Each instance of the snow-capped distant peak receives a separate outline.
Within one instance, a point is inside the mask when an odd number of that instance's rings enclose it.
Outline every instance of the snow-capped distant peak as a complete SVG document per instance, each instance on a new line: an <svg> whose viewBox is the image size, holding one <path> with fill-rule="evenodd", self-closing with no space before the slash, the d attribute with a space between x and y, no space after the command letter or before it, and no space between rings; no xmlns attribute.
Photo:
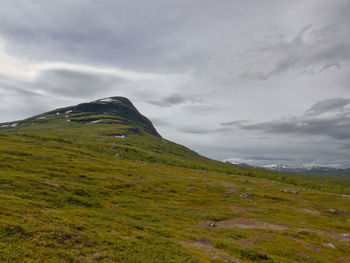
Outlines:
<svg viewBox="0 0 350 263"><path fill-rule="evenodd" d="M327 166L326 165L320 166L316 164L301 164L297 165L275 164L269 164L262 167L271 170L283 172L294 172L301 173L322 174L341 174L341 175L349 173L349 169L339 168Z"/></svg>
<svg viewBox="0 0 350 263"><path fill-rule="evenodd" d="M280 169L286 169L291 168L287 165L283 164L271 164L263 166L265 168L274 169L278 168L277 169L279 168Z"/></svg>

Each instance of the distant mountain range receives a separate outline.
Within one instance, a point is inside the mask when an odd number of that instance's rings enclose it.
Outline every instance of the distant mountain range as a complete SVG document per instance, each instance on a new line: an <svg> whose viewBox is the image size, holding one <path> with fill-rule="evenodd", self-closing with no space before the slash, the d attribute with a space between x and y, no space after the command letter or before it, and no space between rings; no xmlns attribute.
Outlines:
<svg viewBox="0 0 350 263"><path fill-rule="evenodd" d="M313 174L316 175L350 175L350 168L340 169L342 168L336 168L324 166L310 166L298 165L276 164L271 164L262 166L258 166L252 165L246 163L230 161L225 161L236 165L253 167L258 168L262 168L275 171L291 173Z"/></svg>
<svg viewBox="0 0 350 263"><path fill-rule="evenodd" d="M283 172L288 172L299 173L308 174L327 175L350 175L350 168L342 169L330 167L318 166L291 166L284 164L269 164L271 165L266 165L262 167L262 168Z"/></svg>

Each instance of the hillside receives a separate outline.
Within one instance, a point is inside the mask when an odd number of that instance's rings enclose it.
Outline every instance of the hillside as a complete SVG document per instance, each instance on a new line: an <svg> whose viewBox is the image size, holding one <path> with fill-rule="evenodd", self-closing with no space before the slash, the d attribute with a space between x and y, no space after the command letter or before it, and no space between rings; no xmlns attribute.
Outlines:
<svg viewBox="0 0 350 263"><path fill-rule="evenodd" d="M221 262L350 262L350 179L342 177L324 177L288 174L219 162L203 157L187 148L162 138L147 118L140 114L128 99L120 97L112 97L52 111L21 121L0 124L0 262Z"/></svg>

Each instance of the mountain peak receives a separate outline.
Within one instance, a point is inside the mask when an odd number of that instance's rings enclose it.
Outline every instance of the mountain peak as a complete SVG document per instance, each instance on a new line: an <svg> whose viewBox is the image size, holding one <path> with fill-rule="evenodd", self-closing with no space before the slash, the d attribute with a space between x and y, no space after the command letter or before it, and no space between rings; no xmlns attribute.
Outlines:
<svg viewBox="0 0 350 263"><path fill-rule="evenodd" d="M130 127L134 131L138 131L142 130L155 136L161 137L150 120L141 114L132 103L130 100L124 97L116 96L99 99L89 102L83 103L73 106L58 109L32 117L25 120L0 124L0 128L10 128L36 125L42 123L51 123L61 119L71 123L82 124L96 123L113 124L119 124Z"/></svg>
<svg viewBox="0 0 350 263"><path fill-rule="evenodd" d="M151 121L140 113L128 98L117 96L100 99L85 103L78 104L78 105L65 108L57 110L54 112L63 113L69 111L74 111L77 115L77 113L89 115L93 114L96 115L107 115L118 116L124 118L126 122L135 124L140 127L147 132L151 133L153 135L160 137L159 133L157 131L154 127Z"/></svg>

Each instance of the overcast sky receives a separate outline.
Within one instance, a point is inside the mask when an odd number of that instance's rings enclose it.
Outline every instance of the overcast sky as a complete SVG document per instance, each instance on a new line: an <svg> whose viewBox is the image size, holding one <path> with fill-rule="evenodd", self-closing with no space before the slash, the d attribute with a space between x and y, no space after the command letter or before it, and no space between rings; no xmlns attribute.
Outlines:
<svg viewBox="0 0 350 263"><path fill-rule="evenodd" d="M229 159L256 165L264 165L273 163L331 165L337 167L350 167L350 0L191 0L32 0L0 0L0 122L11 121L24 118L60 107L110 96L127 96L142 113L151 119L163 137L187 146L204 155L220 160Z"/></svg>

